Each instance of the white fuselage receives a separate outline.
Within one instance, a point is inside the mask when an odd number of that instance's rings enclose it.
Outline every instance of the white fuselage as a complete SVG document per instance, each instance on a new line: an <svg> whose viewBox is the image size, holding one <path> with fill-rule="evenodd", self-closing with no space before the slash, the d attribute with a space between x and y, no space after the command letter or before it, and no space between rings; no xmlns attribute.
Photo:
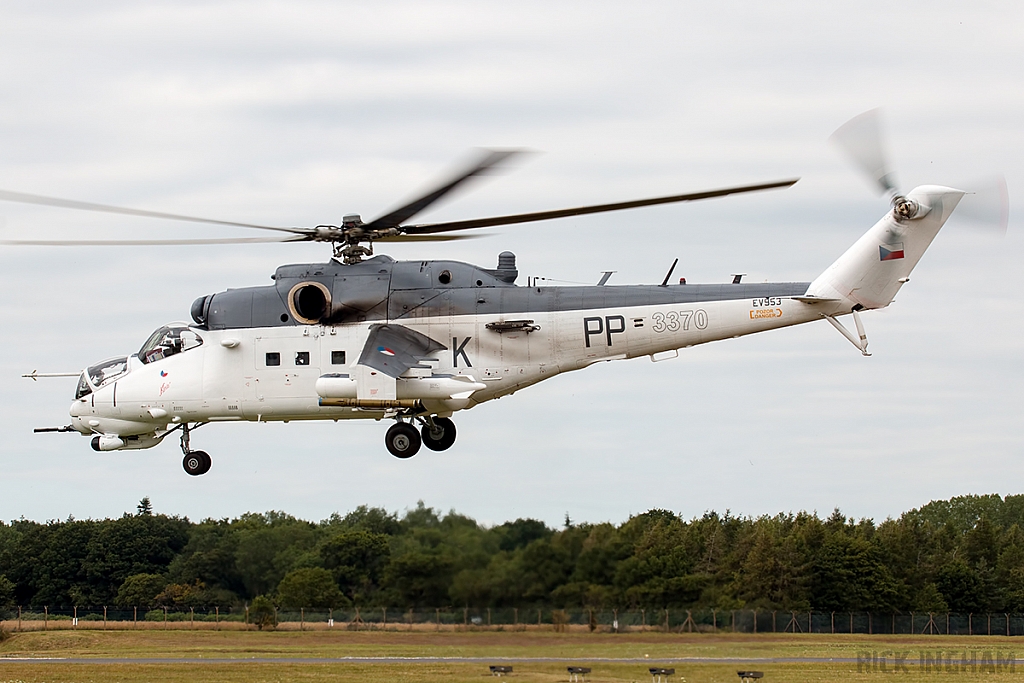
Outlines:
<svg viewBox="0 0 1024 683"><path fill-rule="evenodd" d="M410 369L397 382L406 383L440 414L448 414L510 393L550 377L597 362L655 355L690 346L821 319L823 313L838 312L784 297L528 314L539 329L497 332L486 327L488 323L503 322L500 315L420 318L403 325L450 346L425 362L431 369ZM323 374L351 372L366 341L370 324L355 324L197 331L203 345L144 365L136 355L129 358L129 373L71 404L73 427L86 434L138 435L161 432L178 423L324 419L381 418L385 411L321 405L316 382ZM431 375L461 375L481 386L467 398L440 397L429 388Z"/></svg>

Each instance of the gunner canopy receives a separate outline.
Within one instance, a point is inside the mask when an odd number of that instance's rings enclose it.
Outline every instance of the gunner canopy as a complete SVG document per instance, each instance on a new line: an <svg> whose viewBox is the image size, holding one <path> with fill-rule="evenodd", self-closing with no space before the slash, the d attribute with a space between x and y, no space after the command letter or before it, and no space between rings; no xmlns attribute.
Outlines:
<svg viewBox="0 0 1024 683"><path fill-rule="evenodd" d="M138 356L142 363L147 364L200 346L203 342L202 338L185 324L172 324L158 329L151 335L139 351Z"/></svg>

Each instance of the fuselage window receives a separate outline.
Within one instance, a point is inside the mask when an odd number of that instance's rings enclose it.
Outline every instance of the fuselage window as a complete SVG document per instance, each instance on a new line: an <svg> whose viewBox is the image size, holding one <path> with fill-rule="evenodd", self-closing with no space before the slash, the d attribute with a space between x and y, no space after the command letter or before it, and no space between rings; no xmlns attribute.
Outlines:
<svg viewBox="0 0 1024 683"><path fill-rule="evenodd" d="M295 353L295 366L308 366L310 363L310 353L307 351L299 351Z"/></svg>
<svg viewBox="0 0 1024 683"><path fill-rule="evenodd" d="M334 365L344 365L346 362L346 352L343 350L332 350L331 355L331 363Z"/></svg>
<svg viewBox="0 0 1024 683"><path fill-rule="evenodd" d="M281 360L279 352L266 352L266 364L268 367L275 366L280 366Z"/></svg>
<svg viewBox="0 0 1024 683"><path fill-rule="evenodd" d="M203 342L202 338L194 331L184 325L163 326L153 333L140 350L137 357L144 363L150 363L200 346Z"/></svg>

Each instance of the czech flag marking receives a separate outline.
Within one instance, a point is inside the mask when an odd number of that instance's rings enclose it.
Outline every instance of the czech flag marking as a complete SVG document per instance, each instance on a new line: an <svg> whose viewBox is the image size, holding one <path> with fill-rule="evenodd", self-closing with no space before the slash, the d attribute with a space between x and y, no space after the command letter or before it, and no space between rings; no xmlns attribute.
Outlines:
<svg viewBox="0 0 1024 683"><path fill-rule="evenodd" d="M381 353L388 356L395 356L395 352L388 348L383 346L379 346L377 350Z"/></svg>
<svg viewBox="0 0 1024 683"><path fill-rule="evenodd" d="M879 248L880 261L886 261L902 259L904 258L904 250L903 243L895 243L897 244L885 245L880 245Z"/></svg>
<svg viewBox="0 0 1024 683"><path fill-rule="evenodd" d="M165 377L169 374L165 371L161 370L160 375L161 377Z"/></svg>

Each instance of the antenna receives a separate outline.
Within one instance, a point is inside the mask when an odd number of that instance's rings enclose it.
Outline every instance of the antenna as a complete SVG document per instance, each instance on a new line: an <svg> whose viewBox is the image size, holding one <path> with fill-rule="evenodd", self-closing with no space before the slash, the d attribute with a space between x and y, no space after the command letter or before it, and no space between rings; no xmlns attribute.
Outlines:
<svg viewBox="0 0 1024 683"><path fill-rule="evenodd" d="M677 257L673 262L669 270L661 284L659 286L663 287L667 287L670 278L677 264L679 259Z"/></svg>

